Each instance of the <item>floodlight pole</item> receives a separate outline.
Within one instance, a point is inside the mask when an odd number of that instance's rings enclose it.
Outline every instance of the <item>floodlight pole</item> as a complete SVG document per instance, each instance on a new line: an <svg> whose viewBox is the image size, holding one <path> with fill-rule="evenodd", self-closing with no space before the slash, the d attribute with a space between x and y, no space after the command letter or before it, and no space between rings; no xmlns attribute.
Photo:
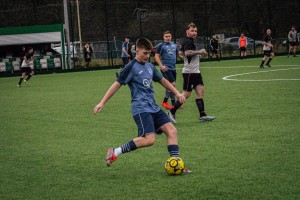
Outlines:
<svg viewBox="0 0 300 200"><path fill-rule="evenodd" d="M67 54L67 66L65 62L64 64L65 66L63 67L67 68L65 69L72 68L71 64L70 47L70 43L69 26L68 9L67 4L67 0L63 0L64 8L64 26L66 39L67 45L66 44ZM65 50L65 49L62 45L62 52L66 51ZM63 55L64 57L66 56L64 55Z"/></svg>
<svg viewBox="0 0 300 200"><path fill-rule="evenodd" d="M172 14L173 28L173 34L174 38L173 36L174 42L176 45L176 40L177 38L176 33L176 29L175 14L174 7L174 3L172 0Z"/></svg>
<svg viewBox="0 0 300 200"><path fill-rule="evenodd" d="M80 56L81 58L83 52L82 49L83 51L82 44L81 29L80 15L79 8L79 2L80 1L76 0L77 6L77 11L78 25L79 36L80 46Z"/></svg>

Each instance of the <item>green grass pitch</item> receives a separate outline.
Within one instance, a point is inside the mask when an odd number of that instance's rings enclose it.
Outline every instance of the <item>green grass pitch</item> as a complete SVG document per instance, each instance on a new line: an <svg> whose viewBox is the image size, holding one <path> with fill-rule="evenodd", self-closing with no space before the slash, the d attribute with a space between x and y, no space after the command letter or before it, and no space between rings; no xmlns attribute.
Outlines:
<svg viewBox="0 0 300 200"><path fill-rule="evenodd" d="M106 167L104 159L108 146L116 147L137 136L137 130L130 111L130 92L127 86L121 88L106 105L102 112L95 116L91 115L93 109L115 79L115 70L106 70L72 73L38 75L32 78L28 87L24 83L21 88L17 88L18 77L0 78L0 185L0 199L163 199L300 199L300 58L276 57L272 62L272 68L259 69L260 58L251 59L201 63L201 70L205 83L205 105L207 113L216 116L216 121L200 124L193 94L184 105L184 109L178 111L176 126L178 130L181 157L193 173L179 176L171 176L166 173L163 166L168 157L165 135L158 136L154 146L123 155L110 167ZM154 83L157 104L163 100L164 89L160 84ZM177 89L182 90L181 65L178 65Z"/></svg>

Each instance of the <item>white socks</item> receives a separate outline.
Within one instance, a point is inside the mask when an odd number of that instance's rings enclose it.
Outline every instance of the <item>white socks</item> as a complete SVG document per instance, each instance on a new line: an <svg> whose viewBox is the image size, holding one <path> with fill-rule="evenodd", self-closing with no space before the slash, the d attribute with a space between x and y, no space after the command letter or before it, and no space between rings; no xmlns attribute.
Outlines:
<svg viewBox="0 0 300 200"><path fill-rule="evenodd" d="M114 149L114 153L117 157L118 156L122 153L122 151L121 147L116 148Z"/></svg>

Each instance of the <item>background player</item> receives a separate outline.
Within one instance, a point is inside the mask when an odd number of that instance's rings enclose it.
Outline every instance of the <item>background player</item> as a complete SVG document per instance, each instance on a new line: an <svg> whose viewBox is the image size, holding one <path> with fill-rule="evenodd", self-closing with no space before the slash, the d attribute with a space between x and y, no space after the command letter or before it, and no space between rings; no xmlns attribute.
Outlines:
<svg viewBox="0 0 300 200"><path fill-rule="evenodd" d="M263 44L263 46L264 56L263 56L261 64L260 63L260 68L264 68L264 63L268 56L269 58L269 59L266 64L266 66L271 67L270 62L271 62L273 57L275 56L273 51L272 50L273 44L272 46L271 40L272 42L271 31L270 29L267 29L267 33L264 38L263 41L264 46Z"/></svg>
<svg viewBox="0 0 300 200"><path fill-rule="evenodd" d="M181 53L178 49L178 48L177 44L173 43L172 40L172 36L170 32L171 31L165 31L163 34L163 38L164 42L157 45L155 56L155 60L159 66L161 70L161 72L164 78L166 78L175 88L176 80L176 55L180 56L182 59ZM170 109L174 106L175 102L175 96L171 91L166 89L165 96L163 101L161 105L165 107L166 109ZM169 96L171 99L172 105L171 107L168 103Z"/></svg>
<svg viewBox="0 0 300 200"><path fill-rule="evenodd" d="M130 46L129 45L130 39L129 37L125 37L124 42L122 44L122 51L121 56L123 63L124 66L122 68L128 64L130 57L129 50ZM116 72L116 77L118 77L120 72Z"/></svg>
<svg viewBox="0 0 300 200"><path fill-rule="evenodd" d="M289 46L289 52L288 57L293 54L294 57L296 57L297 43L297 29L296 31L295 26L292 26L291 30L288 34Z"/></svg>
<svg viewBox="0 0 300 200"><path fill-rule="evenodd" d="M182 70L183 80L183 94L187 100L190 96L193 88L196 94L195 100L200 116L200 121L211 121L216 118L213 116L208 116L205 111L203 98L204 96L204 85L201 73L199 67L200 63L199 59L201 54L207 54L206 49L196 50L196 46L194 42L197 36L197 28L194 23L190 23L186 29L186 36L182 45L182 49L184 60L184 66ZM176 101L175 106L171 110L167 110L167 114L173 123L176 123L175 114L177 110L183 104L179 101Z"/></svg>
<svg viewBox="0 0 300 200"><path fill-rule="evenodd" d="M25 55L21 66L22 74L19 80L18 87L21 87L22 82L26 75L27 72L28 74L28 75L26 79L24 81L27 85L29 80L32 76L33 76L34 72L33 68L30 67L30 65L33 65L34 58L33 57L33 48L31 47L29 47L28 51Z"/></svg>

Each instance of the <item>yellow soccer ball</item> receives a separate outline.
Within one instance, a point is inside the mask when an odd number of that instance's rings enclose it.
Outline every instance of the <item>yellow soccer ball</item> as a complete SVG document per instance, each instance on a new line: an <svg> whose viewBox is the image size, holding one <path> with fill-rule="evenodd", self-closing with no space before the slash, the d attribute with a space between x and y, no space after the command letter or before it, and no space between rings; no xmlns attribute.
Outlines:
<svg viewBox="0 0 300 200"><path fill-rule="evenodd" d="M184 164L183 160L179 157L170 157L165 163L165 169L168 174L173 175L179 175L183 172L184 168Z"/></svg>

